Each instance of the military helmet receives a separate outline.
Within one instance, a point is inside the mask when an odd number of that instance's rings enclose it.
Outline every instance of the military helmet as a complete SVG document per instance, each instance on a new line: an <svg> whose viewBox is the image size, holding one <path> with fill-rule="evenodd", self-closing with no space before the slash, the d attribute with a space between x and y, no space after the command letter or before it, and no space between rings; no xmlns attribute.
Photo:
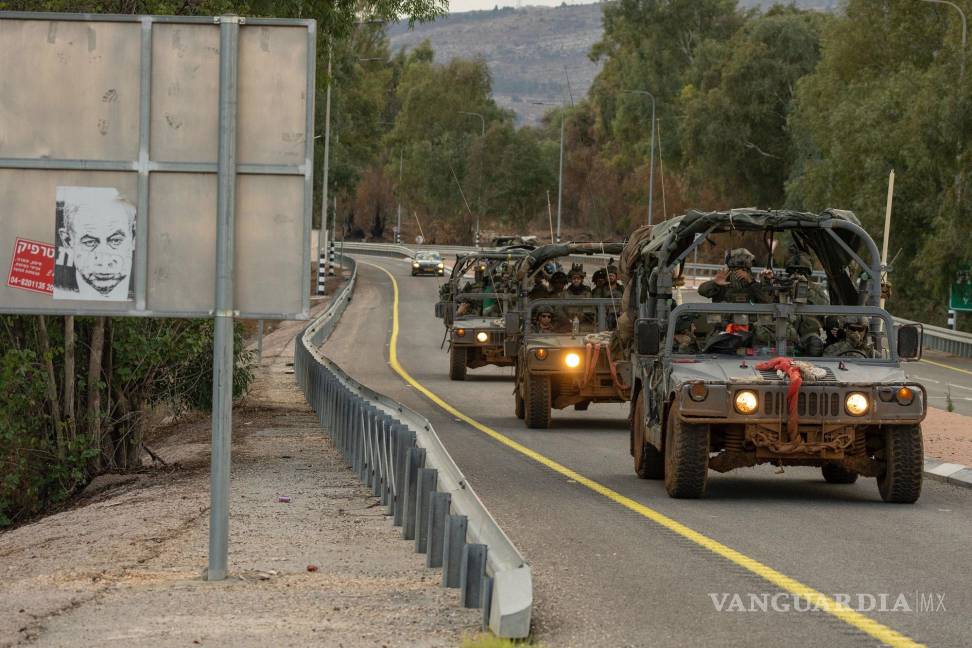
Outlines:
<svg viewBox="0 0 972 648"><path fill-rule="evenodd" d="M747 248L737 248L726 252L725 263L729 268L751 268L755 257Z"/></svg>
<svg viewBox="0 0 972 648"><path fill-rule="evenodd" d="M593 281L597 282L598 280L602 280L607 281L608 275L608 271L602 268L594 272L592 276Z"/></svg>
<svg viewBox="0 0 972 648"><path fill-rule="evenodd" d="M583 264L573 264L567 276L572 279L575 276L579 276L583 279L586 275L586 273L583 269Z"/></svg>
<svg viewBox="0 0 972 648"><path fill-rule="evenodd" d="M557 271L553 273L550 279L550 284L564 284L568 283L568 279L566 274L561 271Z"/></svg>
<svg viewBox="0 0 972 648"><path fill-rule="evenodd" d="M809 254L800 251L796 251L786 260L785 267L786 273L795 274L797 273L809 275L812 271L813 263Z"/></svg>
<svg viewBox="0 0 972 648"><path fill-rule="evenodd" d="M612 274L619 275L620 273L618 268L613 262L608 265L607 270L606 269L607 274Z"/></svg>
<svg viewBox="0 0 972 648"><path fill-rule="evenodd" d="M553 315L554 311L553 307L549 305L541 305L534 310L537 315L544 314L548 314Z"/></svg>
<svg viewBox="0 0 972 648"><path fill-rule="evenodd" d="M691 314L683 314L676 319L674 332L677 334L680 333L689 332L695 319L695 316Z"/></svg>

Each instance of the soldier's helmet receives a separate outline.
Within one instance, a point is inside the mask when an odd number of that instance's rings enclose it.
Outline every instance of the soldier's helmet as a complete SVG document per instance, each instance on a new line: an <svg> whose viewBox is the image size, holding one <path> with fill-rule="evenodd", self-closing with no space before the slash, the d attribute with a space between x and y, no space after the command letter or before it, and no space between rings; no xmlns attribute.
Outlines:
<svg viewBox="0 0 972 648"><path fill-rule="evenodd" d="M553 315L554 311L551 305L542 305L535 309L536 315L544 314L548 314Z"/></svg>
<svg viewBox="0 0 972 648"><path fill-rule="evenodd" d="M594 282L598 282L600 280L607 281L608 275L607 270L603 269L599 269L593 273L592 278Z"/></svg>
<svg viewBox="0 0 972 648"><path fill-rule="evenodd" d="M562 271L558 271L553 273L550 280L551 285L558 285L562 287L568 283L568 279L566 274Z"/></svg>
<svg viewBox="0 0 972 648"><path fill-rule="evenodd" d="M583 268L582 264L573 264L567 276L571 279L576 276L580 276L582 279L587 275Z"/></svg>
<svg viewBox="0 0 972 648"><path fill-rule="evenodd" d="M812 273L813 264L810 255L801 251L796 251L786 260L785 269L788 274L802 274L808 276Z"/></svg>
<svg viewBox="0 0 972 648"><path fill-rule="evenodd" d="M676 320L674 333L679 334L686 333L691 331L691 327L695 318L692 314L683 314Z"/></svg>
<svg viewBox="0 0 972 648"><path fill-rule="evenodd" d="M749 269L751 268L755 257L747 248L737 248L731 250L726 253L725 261L725 265L731 268L742 268Z"/></svg>
<svg viewBox="0 0 972 648"><path fill-rule="evenodd" d="M608 265L606 272L609 274L620 275L619 270L617 266L612 262L612 263Z"/></svg>

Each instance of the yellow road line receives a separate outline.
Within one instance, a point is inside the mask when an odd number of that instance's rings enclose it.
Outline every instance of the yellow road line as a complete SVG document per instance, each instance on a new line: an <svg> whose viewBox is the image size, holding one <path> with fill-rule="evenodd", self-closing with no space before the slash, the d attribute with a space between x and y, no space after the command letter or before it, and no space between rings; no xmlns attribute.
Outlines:
<svg viewBox="0 0 972 648"><path fill-rule="evenodd" d="M384 272L390 279L393 289L393 315L389 354L390 365L406 382L452 416L461 420L506 446L632 511L689 540L719 556L761 577L782 590L808 601L813 607L825 612L862 631L886 645L896 647L914 647L924 645L840 603L833 598L674 520L667 516L619 493L521 444L461 412L414 379L398 362L397 343L399 328L399 292L397 282L392 274L381 266L364 262Z"/></svg>
<svg viewBox="0 0 972 648"><path fill-rule="evenodd" d="M965 374L972 375L972 371L937 362L929 360L922 358L920 362L951 370Z"/></svg>

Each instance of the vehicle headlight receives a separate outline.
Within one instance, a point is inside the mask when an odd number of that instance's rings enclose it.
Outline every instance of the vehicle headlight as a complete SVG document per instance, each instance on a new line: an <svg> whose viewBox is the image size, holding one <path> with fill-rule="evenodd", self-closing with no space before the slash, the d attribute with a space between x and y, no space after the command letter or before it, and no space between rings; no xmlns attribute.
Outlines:
<svg viewBox="0 0 972 648"><path fill-rule="evenodd" d="M417 268L421 265L417 262L413 262L412 264L413 268Z"/></svg>
<svg viewBox="0 0 972 648"><path fill-rule="evenodd" d="M437 267L440 269L444 269L444 263L441 262L437 264Z"/></svg>
<svg viewBox="0 0 972 648"><path fill-rule="evenodd" d="M575 368L579 366L581 361L580 355L575 352L568 352L564 358L564 362L567 367L571 368Z"/></svg>
<svg viewBox="0 0 972 648"><path fill-rule="evenodd" d="M464 336L466 331L462 328L457 328L456 331L457 336L462 337Z"/></svg>
<svg viewBox="0 0 972 648"><path fill-rule="evenodd" d="M534 349L534 356L539 360L545 360L548 354L547 350L542 348Z"/></svg>
<svg viewBox="0 0 972 648"><path fill-rule="evenodd" d="M476 334L476 338L478 342L483 343L487 342L488 338L488 334L484 331L481 331Z"/></svg>
<svg viewBox="0 0 972 648"><path fill-rule="evenodd" d="M848 414L855 416L862 416L867 413L869 406L869 402L866 396L861 393L852 393L847 395L845 402L845 408Z"/></svg>
<svg viewBox="0 0 972 648"><path fill-rule="evenodd" d="M757 410L758 404L758 399L755 392L748 390L743 390L736 393L734 400L734 407L737 412L743 414L752 414Z"/></svg>

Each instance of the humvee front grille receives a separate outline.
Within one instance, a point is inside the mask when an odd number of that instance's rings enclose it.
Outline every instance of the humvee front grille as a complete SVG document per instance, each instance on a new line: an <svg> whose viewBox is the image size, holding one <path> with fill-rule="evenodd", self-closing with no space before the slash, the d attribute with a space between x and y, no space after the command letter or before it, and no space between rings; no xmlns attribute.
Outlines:
<svg viewBox="0 0 972 648"><path fill-rule="evenodd" d="M829 393L822 391L809 391L801 390L797 398L797 409L799 417L835 417L840 416L840 396L836 393ZM787 410L785 392L763 392L763 414L771 416L782 416Z"/></svg>

